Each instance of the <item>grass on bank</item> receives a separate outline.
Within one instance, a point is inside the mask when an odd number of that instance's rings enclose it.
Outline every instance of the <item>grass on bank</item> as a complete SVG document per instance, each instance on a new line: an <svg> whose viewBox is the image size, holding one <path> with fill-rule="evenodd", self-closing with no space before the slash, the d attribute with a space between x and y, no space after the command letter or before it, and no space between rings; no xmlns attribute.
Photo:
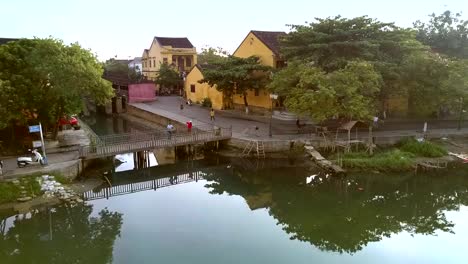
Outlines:
<svg viewBox="0 0 468 264"><path fill-rule="evenodd" d="M416 162L415 159L419 157L435 158L447 155L447 151L442 147L434 143L427 141L420 142L413 138L406 139L398 143L396 148L378 151L371 156L366 152L346 153L341 157L342 165L346 168L361 170L367 169L367 170L390 171L402 171L412 169ZM333 158L337 159L337 155Z"/></svg>
<svg viewBox="0 0 468 264"><path fill-rule="evenodd" d="M15 202L21 195L21 191L25 191L27 196L33 197L41 194L40 185L36 180L36 176L30 176L19 179L20 183L19 185L16 185L11 182L0 182L0 203ZM24 189L21 188L23 185Z"/></svg>
<svg viewBox="0 0 468 264"><path fill-rule="evenodd" d="M413 138L409 138L407 139L401 140L397 146L403 151L414 154L419 157L441 157L447 155L447 151L441 146L431 142L427 141L420 142Z"/></svg>

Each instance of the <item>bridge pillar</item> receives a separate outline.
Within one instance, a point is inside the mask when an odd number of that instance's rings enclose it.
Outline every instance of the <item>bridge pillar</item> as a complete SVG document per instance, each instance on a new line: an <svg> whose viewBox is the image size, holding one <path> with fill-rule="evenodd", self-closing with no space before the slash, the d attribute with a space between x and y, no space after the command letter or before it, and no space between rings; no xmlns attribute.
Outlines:
<svg viewBox="0 0 468 264"><path fill-rule="evenodd" d="M123 109L122 104L122 97L119 96L115 98L116 102L115 100L116 108L116 113L120 113L124 112L121 110Z"/></svg>
<svg viewBox="0 0 468 264"><path fill-rule="evenodd" d="M105 113L109 115L113 114L112 113L112 102L110 102L106 104L105 107Z"/></svg>

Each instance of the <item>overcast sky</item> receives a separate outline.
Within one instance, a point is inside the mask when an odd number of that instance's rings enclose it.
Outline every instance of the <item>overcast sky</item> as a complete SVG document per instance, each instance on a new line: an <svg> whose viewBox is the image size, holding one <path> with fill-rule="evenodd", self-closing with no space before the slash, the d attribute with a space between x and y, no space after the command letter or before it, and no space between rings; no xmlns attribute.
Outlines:
<svg viewBox="0 0 468 264"><path fill-rule="evenodd" d="M124 59L141 55L144 49L149 47L154 36L171 37L188 37L198 51L204 46L221 47L230 52L234 51L250 30L288 31L288 24L303 24L307 21L312 21L316 17L325 17L339 15L350 18L363 15L367 15L385 22L395 22L398 26L409 27L416 20L428 21L427 15L434 12L438 14L448 9L456 12L463 11L463 18L468 18L468 0L319 0L233 0L229 1L217 0L79 0L0 0L0 37L11 38L53 37L63 39L65 43L78 42L84 47L92 50L102 60L115 56Z"/></svg>

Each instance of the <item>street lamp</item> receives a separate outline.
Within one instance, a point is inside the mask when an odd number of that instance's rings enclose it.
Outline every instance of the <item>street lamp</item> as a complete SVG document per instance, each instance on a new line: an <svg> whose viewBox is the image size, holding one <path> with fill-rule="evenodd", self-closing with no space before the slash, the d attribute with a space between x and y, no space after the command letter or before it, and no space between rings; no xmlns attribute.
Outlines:
<svg viewBox="0 0 468 264"><path fill-rule="evenodd" d="M272 124L273 108L273 100L277 100L278 99L278 95L276 94L270 94L271 104L271 112L269 128L269 137L272 137Z"/></svg>

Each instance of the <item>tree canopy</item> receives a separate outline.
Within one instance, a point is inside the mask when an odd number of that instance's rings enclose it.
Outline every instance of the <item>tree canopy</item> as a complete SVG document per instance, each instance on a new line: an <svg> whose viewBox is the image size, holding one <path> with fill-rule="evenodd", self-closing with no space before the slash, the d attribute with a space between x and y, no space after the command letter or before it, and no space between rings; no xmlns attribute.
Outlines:
<svg viewBox="0 0 468 264"><path fill-rule="evenodd" d="M215 86L217 90L222 92L225 102L227 108L232 107L233 94L238 94L243 95L246 110L248 113L248 106L247 91L264 88L269 80L270 76L271 67L260 64L260 60L259 57L253 56L246 58L241 58L233 56L228 56L226 59L212 64L214 66L203 71L204 79L200 80L200 83L208 83L211 87Z"/></svg>
<svg viewBox="0 0 468 264"><path fill-rule="evenodd" d="M161 86L162 87L173 87L181 84L182 80L182 79L178 71L172 66L166 63L162 63L158 72L158 74L156 78L155 83Z"/></svg>
<svg viewBox="0 0 468 264"><path fill-rule="evenodd" d="M401 104L407 104L409 116L427 116L437 112L443 107L453 105L453 101L460 96L460 91L468 89L461 76L450 72L456 69L461 70L466 64L445 57L436 53L427 45L429 41L422 43L419 40L423 31L433 34L438 31L430 30L427 25L421 26L420 30L398 28L392 23L384 23L365 16L349 19L338 16L324 19L318 18L314 22L303 25L291 25L292 31L280 40L281 51L289 66L275 74L269 88L283 97L285 104L292 111L308 115L318 121L334 117L365 118L387 111L388 102L393 98L402 98ZM459 40L465 29L458 24L457 29ZM336 104L340 101L349 107L341 108ZM357 70L356 65L368 65ZM453 18L454 23L465 23ZM367 75L372 79L360 78ZM448 22L441 27L449 27ZM454 88L454 83L458 83L458 88ZM346 96L342 93L347 89ZM366 88L355 89L362 86ZM365 81L360 83L355 80Z"/></svg>
<svg viewBox="0 0 468 264"><path fill-rule="evenodd" d="M461 19L461 14L452 12L448 10L437 16L435 13L430 15L430 21L426 23L417 20L414 25L418 32L417 39L423 43L432 47L434 51L453 57L463 59L468 59L468 21Z"/></svg>
<svg viewBox="0 0 468 264"><path fill-rule="evenodd" d="M77 43L66 45L60 40L50 38L46 39L25 39L10 42L0 46L0 96L0 128L6 127L13 120L25 124L37 116L38 120L47 124L54 123L62 116L81 112L84 98L92 100L99 104L104 104L112 98L113 94L111 83L101 78L103 71L102 65L98 62L96 56L89 51L82 48Z"/></svg>
<svg viewBox="0 0 468 264"><path fill-rule="evenodd" d="M221 48L219 47L217 48L210 47L206 48L202 48L202 50L197 56L197 60L198 64L212 64L219 63L226 59L229 55L229 53Z"/></svg>
<svg viewBox="0 0 468 264"><path fill-rule="evenodd" d="M143 75L141 73L140 68L139 70L137 65L136 68L129 67L128 65L128 61L126 61L122 62L114 59L108 59L104 64L105 75L106 74L113 74L123 76L127 76L130 82L134 83L138 83L139 82L143 79Z"/></svg>

